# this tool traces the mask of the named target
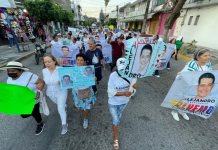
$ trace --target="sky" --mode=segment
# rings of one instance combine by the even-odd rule
[[[78,2],[81,5],[82,9],[82,14],[85,15],[89,16],[90,17],[94,17],[99,18],[99,14],[102,8],[104,13],[105,13],[105,1],[103,0],[74,0],[74,2]],[[135,1],[137,0],[110,0],[106,9],[106,13],[108,13],[113,10],[116,10],[116,5],[119,5],[119,7],[124,5],[129,2]]]

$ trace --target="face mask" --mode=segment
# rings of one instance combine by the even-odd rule
[[[12,78],[17,78],[18,77],[17,73],[8,73],[8,76]]]

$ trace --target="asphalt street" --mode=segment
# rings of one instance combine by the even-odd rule
[[[179,122],[174,121],[170,113],[170,110],[160,107],[160,105],[165,97],[177,73],[184,67],[185,63],[181,60],[177,61],[171,60],[171,70],[160,71],[160,78],[150,77],[138,80],[137,85],[137,93],[130,101],[123,114],[120,126],[119,127],[119,134],[120,150],[218,150],[218,112],[216,111],[212,116],[212,117],[206,120],[199,117],[190,115],[190,120],[188,121],[181,118]],[[108,110],[107,101],[107,82],[110,71],[105,71],[103,79],[98,87],[97,101],[91,112],[89,128],[85,130],[82,127],[82,123],[79,112],[72,106],[72,97],[69,91],[68,106],[68,122],[69,130],[67,134],[63,136],[60,134],[61,130],[61,123],[56,106],[48,98],[47,101],[51,112],[48,117],[42,116],[46,124],[45,128],[42,134],[38,136],[34,135],[36,124],[33,118],[23,119],[19,116],[6,115],[0,114],[0,150],[112,150],[112,144],[113,142],[111,124],[111,117]],[[36,66],[33,56],[23,61],[23,64],[30,68],[31,71],[41,76],[42,64]],[[7,77],[5,72],[0,72],[0,82],[5,82]]]

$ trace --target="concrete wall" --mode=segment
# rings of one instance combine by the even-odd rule
[[[187,42],[192,42],[190,41],[195,40],[197,41],[197,45],[211,48],[216,49],[218,50],[218,37],[217,39],[218,31],[218,5],[214,5],[216,6],[211,6],[198,8],[194,8],[188,9],[187,13],[185,17],[184,24],[182,27],[181,33],[184,37],[184,41]],[[197,25],[194,25],[195,20],[197,15],[200,15],[200,17]],[[190,16],[194,16],[193,17],[191,24],[189,26],[188,24]]]

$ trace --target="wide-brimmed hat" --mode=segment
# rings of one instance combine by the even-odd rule
[[[19,62],[13,61],[12,61],[7,64],[7,65],[0,68],[1,70],[12,69],[12,68],[15,69],[20,69],[25,71],[29,70],[27,67],[23,66],[23,64]]]

